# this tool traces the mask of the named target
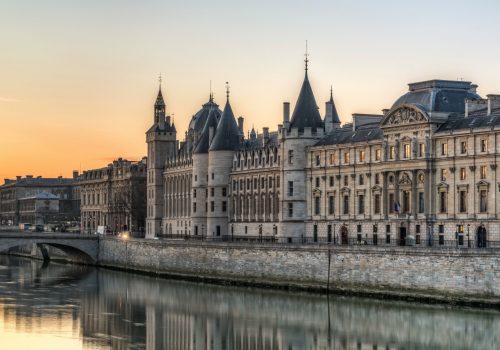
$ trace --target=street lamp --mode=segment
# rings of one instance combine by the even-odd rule
[[[468,244],[468,248],[472,247],[471,246],[470,239],[470,225],[468,222],[467,227],[467,234]]]
[[[262,241],[262,224],[260,224],[259,227],[259,239],[261,243]]]
[[[276,233],[277,228],[276,224],[273,224],[273,236],[272,240],[274,244]]]

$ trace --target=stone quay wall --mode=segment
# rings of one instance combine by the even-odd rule
[[[189,279],[235,283],[250,285],[322,291],[370,296],[452,302],[482,305],[500,305],[500,251],[484,249],[448,249],[399,247],[282,245],[239,243],[136,240],[122,240],[111,238],[102,238],[99,244],[99,265],[103,266]]]

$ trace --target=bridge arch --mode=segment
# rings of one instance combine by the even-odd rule
[[[59,249],[67,255],[72,261],[81,263],[92,264],[97,264],[98,248],[98,239],[94,237],[68,238],[69,237],[52,238],[18,237],[4,237],[0,236],[0,252],[3,253],[7,252],[12,248],[26,246],[30,246],[34,244],[41,246],[47,245]],[[42,250],[42,254],[44,255],[44,259],[49,259],[50,257]]]

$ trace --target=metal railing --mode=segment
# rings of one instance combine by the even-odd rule
[[[483,240],[479,241],[471,239],[456,239],[446,240],[442,238],[432,239],[417,239],[413,238],[401,239],[390,236],[382,235],[369,238],[365,237],[350,237],[346,238],[336,237],[316,237],[307,235],[298,237],[291,237],[260,235],[197,235],[175,234],[157,235],[158,240],[175,240],[196,241],[219,242],[253,243],[266,244],[296,244],[319,245],[350,246],[369,246],[392,247],[425,248],[458,248],[462,249],[491,248],[500,248],[500,241]]]

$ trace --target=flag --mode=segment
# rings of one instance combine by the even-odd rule
[[[400,213],[400,211],[401,207],[399,202],[397,201],[395,201],[394,204],[394,211],[398,213]]]

